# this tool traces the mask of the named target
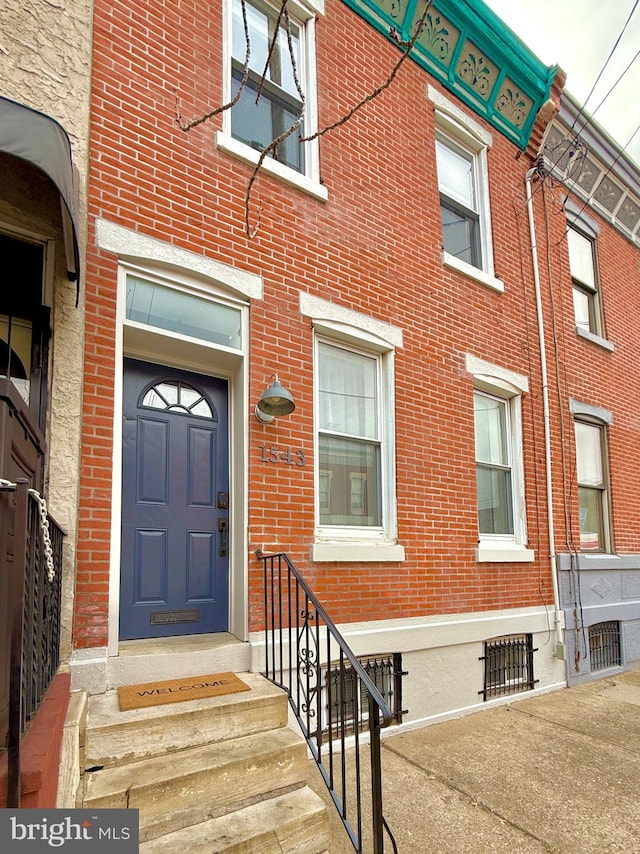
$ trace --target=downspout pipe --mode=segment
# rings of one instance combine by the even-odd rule
[[[527,172],[525,180],[527,209],[530,234],[533,267],[541,372],[544,428],[544,446],[547,510],[550,566],[554,600],[554,613],[553,618],[556,637],[556,656],[564,658],[563,615],[560,604],[555,542],[552,471],[549,392],[544,322],[541,292],[536,232],[533,205],[532,183],[534,177],[539,173],[535,167]]]

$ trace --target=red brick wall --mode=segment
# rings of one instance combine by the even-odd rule
[[[223,124],[220,116],[185,134],[176,125],[176,102],[185,121],[220,103],[222,78],[221,9],[191,0],[163,4],[146,0],[133,4],[96,0],[90,213],[264,277],[264,299],[251,305],[250,401],[256,400],[275,369],[296,400],[295,415],[266,426],[249,419],[251,628],[258,628],[260,607],[260,566],[252,556],[256,547],[290,552],[338,622],[551,603],[546,525],[540,373],[524,190],[528,159],[494,129],[489,159],[495,266],[506,287],[503,295],[442,267],[433,110],[425,95],[429,75],[408,61],[389,90],[320,143],[321,173],[330,198],[325,204],[263,174],[255,184],[253,199],[264,206],[258,235],[250,241],[244,231],[244,197],[251,169],[214,148],[214,133]],[[396,355],[398,538],[407,551],[404,564],[311,564],[308,557],[313,535],[312,330],[298,309],[298,291],[305,291],[396,325],[404,331],[404,347]],[[76,647],[106,643],[111,466],[110,416],[112,401],[116,263],[113,256],[97,249],[91,237],[86,285],[87,332],[81,509],[75,637]],[[471,378],[463,371],[466,352],[529,376],[532,391],[525,398],[523,415],[529,538],[537,556],[534,564],[477,564],[473,558],[477,538]],[[326,13],[316,24],[320,124],[331,123],[385,79],[399,52],[338,0],[327,0]],[[262,442],[305,449],[307,467],[274,466],[260,460]],[[628,511],[620,516],[622,543],[640,551]],[[566,334],[571,286],[556,305]],[[612,458],[621,461],[632,435],[612,443]],[[552,258],[553,274],[566,280],[566,257],[561,271],[559,250]],[[561,472],[556,466],[554,491],[562,502]],[[560,436],[556,429],[553,454],[560,459]],[[551,218],[556,242],[561,217]],[[551,312],[548,286],[543,300]],[[620,251],[619,241],[604,253]],[[554,372],[552,398],[557,407]]]
[[[592,208],[575,197],[573,202],[599,230],[596,245],[606,340],[614,346],[613,353],[576,335],[566,235],[567,223],[575,221],[575,216],[564,211],[563,202],[566,195],[548,181],[535,195],[537,230],[549,340],[550,382],[554,424],[554,466],[565,473],[565,490],[556,487],[556,522],[559,527],[557,551],[579,550],[579,530],[572,416],[568,408],[568,398],[612,411],[613,421],[607,430],[614,543],[615,551],[620,554],[640,553],[640,531],[637,524],[636,497],[640,479],[640,459],[638,455],[640,428],[637,372],[640,361],[640,343],[637,331],[637,319],[640,315],[640,271],[638,250]],[[573,530],[565,533],[563,524],[565,505]],[[564,446],[561,441],[561,428],[567,437]],[[557,348],[553,348],[554,320]],[[562,406],[558,402],[558,381]]]
[[[22,741],[20,752],[20,808],[53,808],[56,804],[61,746],[65,720],[70,697],[70,674],[62,673],[55,676]],[[0,754],[0,809],[7,806],[7,752]]]

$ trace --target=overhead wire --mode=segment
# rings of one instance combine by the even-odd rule
[[[576,124],[585,110],[587,104],[594,92],[600,80],[619,44],[640,2],[640,0],[635,0],[634,4],[621,31],[618,36],[612,48],[593,85],[572,125],[571,131],[573,131]]]
[[[576,125],[585,112],[587,104],[594,92],[602,76],[613,56],[639,4],[640,0],[636,0],[625,22],[586,99],[582,104],[565,139],[567,143],[566,147],[559,142],[554,148],[561,147],[561,151],[548,169],[543,173],[539,173],[539,182],[533,192],[534,197],[545,182],[552,174],[566,153],[569,146],[574,146],[577,150],[577,154],[582,156],[580,160],[573,160],[582,166],[586,155],[585,147],[581,136],[597,112],[602,106],[627,73],[640,54],[639,50],[593,112],[583,124],[579,130],[575,131]],[[640,126],[634,132],[607,172],[607,176],[621,155],[628,147],[640,128]],[[591,200],[592,196],[587,201],[587,205]],[[575,154],[569,157],[576,158]]]

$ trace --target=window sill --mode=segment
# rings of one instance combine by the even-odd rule
[[[327,187],[269,157],[265,157],[260,170],[322,201],[326,201],[328,197]],[[245,144],[218,130],[215,140],[218,149],[252,166],[257,166],[261,154]]]
[[[578,337],[582,338],[610,352],[614,352],[614,344],[598,335],[591,332],[580,327],[576,326],[575,330]]]
[[[477,562],[484,562],[491,563],[502,562],[506,563],[517,562],[533,562],[535,558],[535,551],[519,545],[510,543],[487,542],[479,544],[475,551]]]
[[[405,560],[405,551],[403,546],[388,544],[338,543],[316,543],[311,545],[311,560],[315,562],[401,562]]]
[[[455,270],[476,281],[500,293],[504,292],[504,282],[488,273],[443,251],[441,258],[444,267]]]

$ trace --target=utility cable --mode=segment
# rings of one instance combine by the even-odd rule
[[[586,99],[583,103],[579,112],[575,119],[571,129],[572,132],[584,111],[589,100],[593,94],[605,70],[620,42],[620,41],[630,22],[640,1],[640,0],[635,0],[633,7],[605,62],[596,79]]]
[[[574,225],[581,215],[582,213],[592,200],[597,190],[608,176],[623,154],[640,130],[640,123],[634,131],[624,147],[620,150],[595,188],[583,204],[579,211],[574,216],[572,220],[567,225],[567,229],[562,239],[564,239],[570,228]]]
[[[594,118],[599,109],[600,109],[607,99],[629,70],[640,54],[640,49],[634,56],[631,61],[601,101],[596,108],[590,115],[591,118]],[[578,134],[587,126],[588,122],[585,122],[581,130]]]

